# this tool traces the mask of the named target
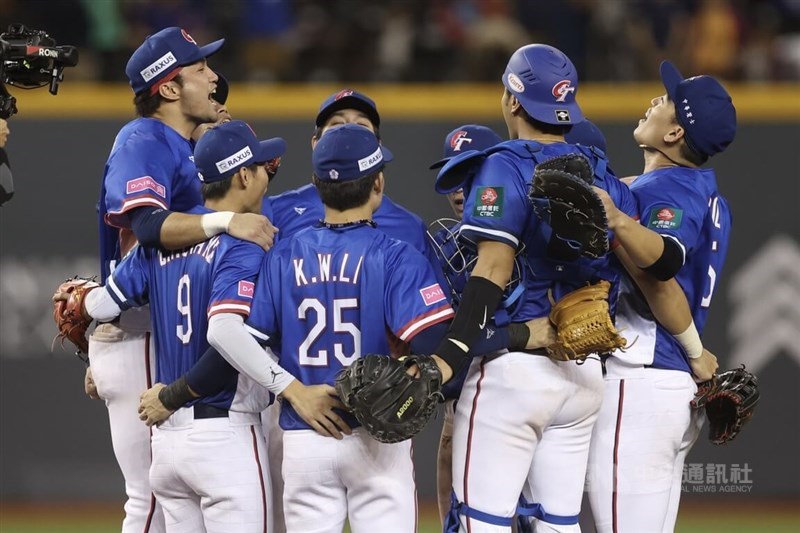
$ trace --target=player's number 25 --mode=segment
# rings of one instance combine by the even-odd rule
[[[322,302],[315,298],[306,298],[299,304],[297,317],[301,320],[308,320],[312,318],[310,311],[314,311],[313,315],[316,320],[298,349],[299,361],[301,365],[318,366],[328,366],[328,350],[322,349],[312,354],[310,350],[312,345],[326,329],[328,321],[328,313]],[[342,299],[334,299],[332,312],[333,332],[338,333],[346,333],[352,336],[354,349],[353,354],[345,355],[343,343],[334,343],[334,357],[343,365],[348,366],[357,359],[361,352],[361,333],[355,324],[345,321],[343,316],[344,310],[358,308],[358,302],[356,298],[346,298]]]

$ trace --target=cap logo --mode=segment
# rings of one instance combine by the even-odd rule
[[[151,64],[144,68],[140,73],[145,82],[149,82],[149,81],[163,72],[171,66],[177,63],[177,61],[171,50]]]
[[[512,89],[517,92],[520,93],[524,92],[525,86],[517,75],[513,73],[508,73],[507,80]]]
[[[340,99],[345,97],[352,96],[354,92],[353,90],[342,90],[334,96],[334,101],[338,101]]]
[[[574,93],[575,87],[571,87],[571,80],[562,80],[555,84],[552,89],[552,93],[555,98],[556,96],[556,102],[564,102],[566,98],[569,93]]]
[[[232,168],[253,158],[252,152],[249,146],[224,159],[215,163],[217,169],[220,173],[224,173]]]
[[[194,40],[190,34],[183,29],[180,29],[181,33],[185,40],[193,44],[197,45],[196,41]]]
[[[333,169],[332,168],[329,172],[329,176],[331,180],[338,180],[339,174],[337,170]]]
[[[457,132],[452,136],[450,140],[450,144],[451,148],[455,151],[461,151],[462,144],[466,143],[471,144],[473,141],[473,139],[466,137],[468,135],[468,131],[462,130]]]
[[[378,147],[375,152],[364,158],[358,160],[359,171],[367,170],[375,166],[380,163],[383,159],[383,155],[380,147]]]

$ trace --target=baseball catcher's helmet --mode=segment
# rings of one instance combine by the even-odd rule
[[[427,233],[442,268],[444,276],[449,286],[453,303],[456,308],[459,306],[465,286],[477,261],[477,244],[465,236],[459,234],[459,221],[448,218],[440,218],[429,225]],[[525,300],[524,293],[528,273],[521,257],[525,247],[523,243],[515,254],[512,276],[505,289],[501,303],[495,315],[495,324],[501,327],[507,325],[510,317],[516,312]]]
[[[520,102],[525,111],[533,118],[544,123],[558,125],[572,125],[584,120],[582,112],[576,101],[578,78],[577,72],[571,60],[561,51],[551,46],[540,44],[531,44],[518,49],[511,57],[502,78],[503,84]]]

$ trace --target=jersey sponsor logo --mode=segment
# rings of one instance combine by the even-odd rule
[[[473,141],[473,139],[466,137],[469,132],[462,130],[455,133],[451,138],[449,143],[451,148],[455,151],[461,151],[462,145],[465,143],[471,144]]]
[[[419,291],[426,306],[430,306],[436,303],[446,300],[445,294],[438,283],[434,284],[419,290]]]
[[[571,80],[561,80],[554,85],[552,89],[552,95],[556,98],[556,102],[564,102],[568,94],[574,93],[575,87],[571,86]]]
[[[154,62],[143,69],[140,73],[145,82],[149,81],[164,71],[164,70],[177,63],[177,61],[171,50]]]
[[[215,162],[216,167],[220,173],[224,173],[232,168],[245,162],[253,158],[252,152],[249,146],[248,146],[222,160]]]
[[[239,296],[252,299],[254,294],[254,282],[247,281],[241,280],[243,281],[239,281],[237,293]]]
[[[197,44],[190,34],[183,29],[180,29],[181,33],[185,40],[191,43],[196,45]]]
[[[655,229],[668,230],[672,230],[677,229],[681,226],[683,210],[681,209],[669,207],[663,207],[652,212],[648,222],[647,227]]]
[[[163,198],[166,198],[166,192],[165,187],[157,182],[150,176],[145,176],[133,180],[129,180],[126,184],[126,190],[127,194],[131,194],[140,193],[146,190],[151,190]]]
[[[473,216],[484,217],[489,217],[493,218],[502,216],[503,210],[504,187],[479,187],[477,190],[477,196],[478,200],[475,204],[473,212]]]
[[[383,157],[382,152],[380,147],[378,147],[375,152],[364,158],[359,160],[358,161],[359,170],[362,171],[372,168],[378,164],[383,161]]]
[[[515,92],[521,93],[525,91],[525,86],[517,75],[513,73],[509,73],[507,77],[508,83]]]

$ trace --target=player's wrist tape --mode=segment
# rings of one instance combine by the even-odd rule
[[[172,411],[176,411],[195,398],[187,382],[186,378],[183,376],[169,385],[161,389],[158,394],[159,399],[166,409]]]
[[[440,344],[435,353],[449,364],[455,374],[462,365],[466,363],[469,350],[494,314],[503,296],[503,289],[487,278],[471,276],[464,289],[461,303],[447,334]]]
[[[228,227],[234,215],[234,212],[217,212],[206,214],[201,216],[201,222],[204,233],[209,238],[228,231]]]
[[[698,332],[693,321],[692,321],[689,327],[682,333],[674,335],[675,339],[679,342],[686,352],[690,359],[695,359],[701,357],[703,350],[703,346]]]
[[[511,323],[508,327],[509,340],[508,351],[518,351],[523,350],[526,348],[530,335],[530,331],[526,324],[522,323]]]

